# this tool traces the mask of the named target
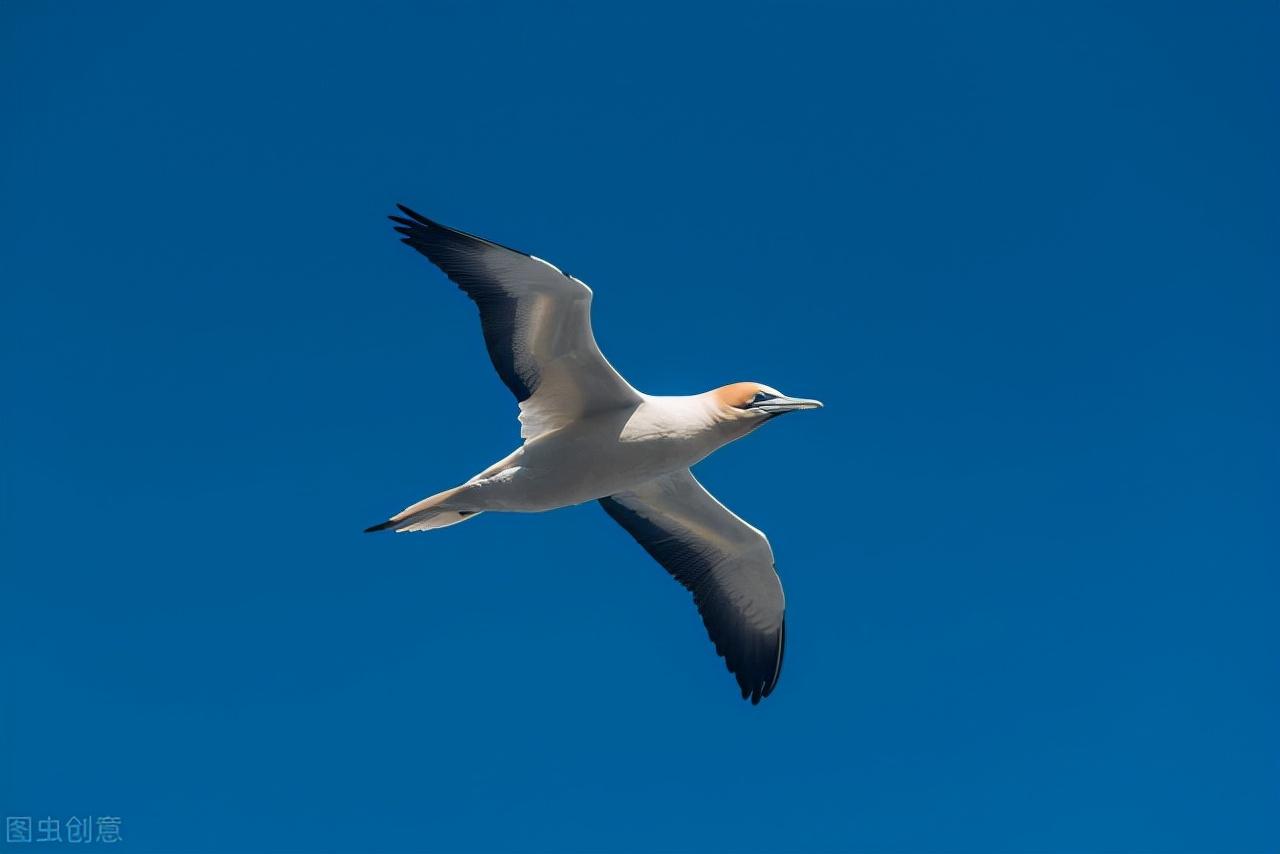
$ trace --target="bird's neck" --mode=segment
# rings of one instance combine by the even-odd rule
[[[706,454],[746,434],[756,425],[746,421],[728,420],[723,417],[723,408],[707,394],[686,396],[648,396],[641,410],[643,416],[637,426],[651,436],[684,440],[706,446]]]

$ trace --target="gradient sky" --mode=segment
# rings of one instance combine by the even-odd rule
[[[1280,160],[1277,4],[850,4],[519,8],[480,4],[117,4],[9,2],[0,7],[0,362],[3,468],[0,483],[0,814],[117,816],[130,851],[1273,852],[1280,848],[1280,583]],[[771,537],[788,595],[788,658],[777,693],[755,709],[739,700],[685,593],[593,504],[539,516],[489,516],[436,534],[370,537],[360,529],[504,456],[517,442],[516,406],[487,363],[473,306],[423,259],[399,244],[384,217],[395,202],[549,259],[594,286],[596,333],[608,357],[641,390],[682,394],[751,378],[828,404],[770,425],[698,466],[704,484]]]

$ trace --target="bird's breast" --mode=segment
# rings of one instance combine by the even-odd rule
[[[548,493],[563,496],[565,504],[577,503],[627,491],[661,475],[691,466],[718,446],[713,437],[668,419],[610,416],[586,419],[526,444],[522,464]]]

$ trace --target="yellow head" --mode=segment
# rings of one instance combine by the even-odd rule
[[[730,419],[770,417],[798,410],[821,408],[823,404],[817,400],[789,397],[771,387],[755,382],[738,382],[718,388],[708,393],[720,410],[723,418]]]

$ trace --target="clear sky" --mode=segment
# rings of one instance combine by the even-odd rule
[[[117,4],[9,2],[0,7],[0,362],[3,468],[0,484],[0,814],[120,817],[127,851],[1273,852],[1280,848],[1280,637],[1276,617],[1280,555],[1280,115],[1276,4],[989,4],[875,3],[525,8],[475,4]],[[422,258],[399,244],[385,217],[395,202],[549,259],[594,286],[596,333],[608,358],[642,391],[679,394],[754,379],[828,405],[772,424],[697,467],[704,484],[771,537],[788,596],[788,655],[777,693],[754,709],[740,700],[684,592],[594,504],[538,516],[490,516],[435,534],[366,536],[360,529],[504,456],[518,441],[515,404],[488,364],[472,304]]]

